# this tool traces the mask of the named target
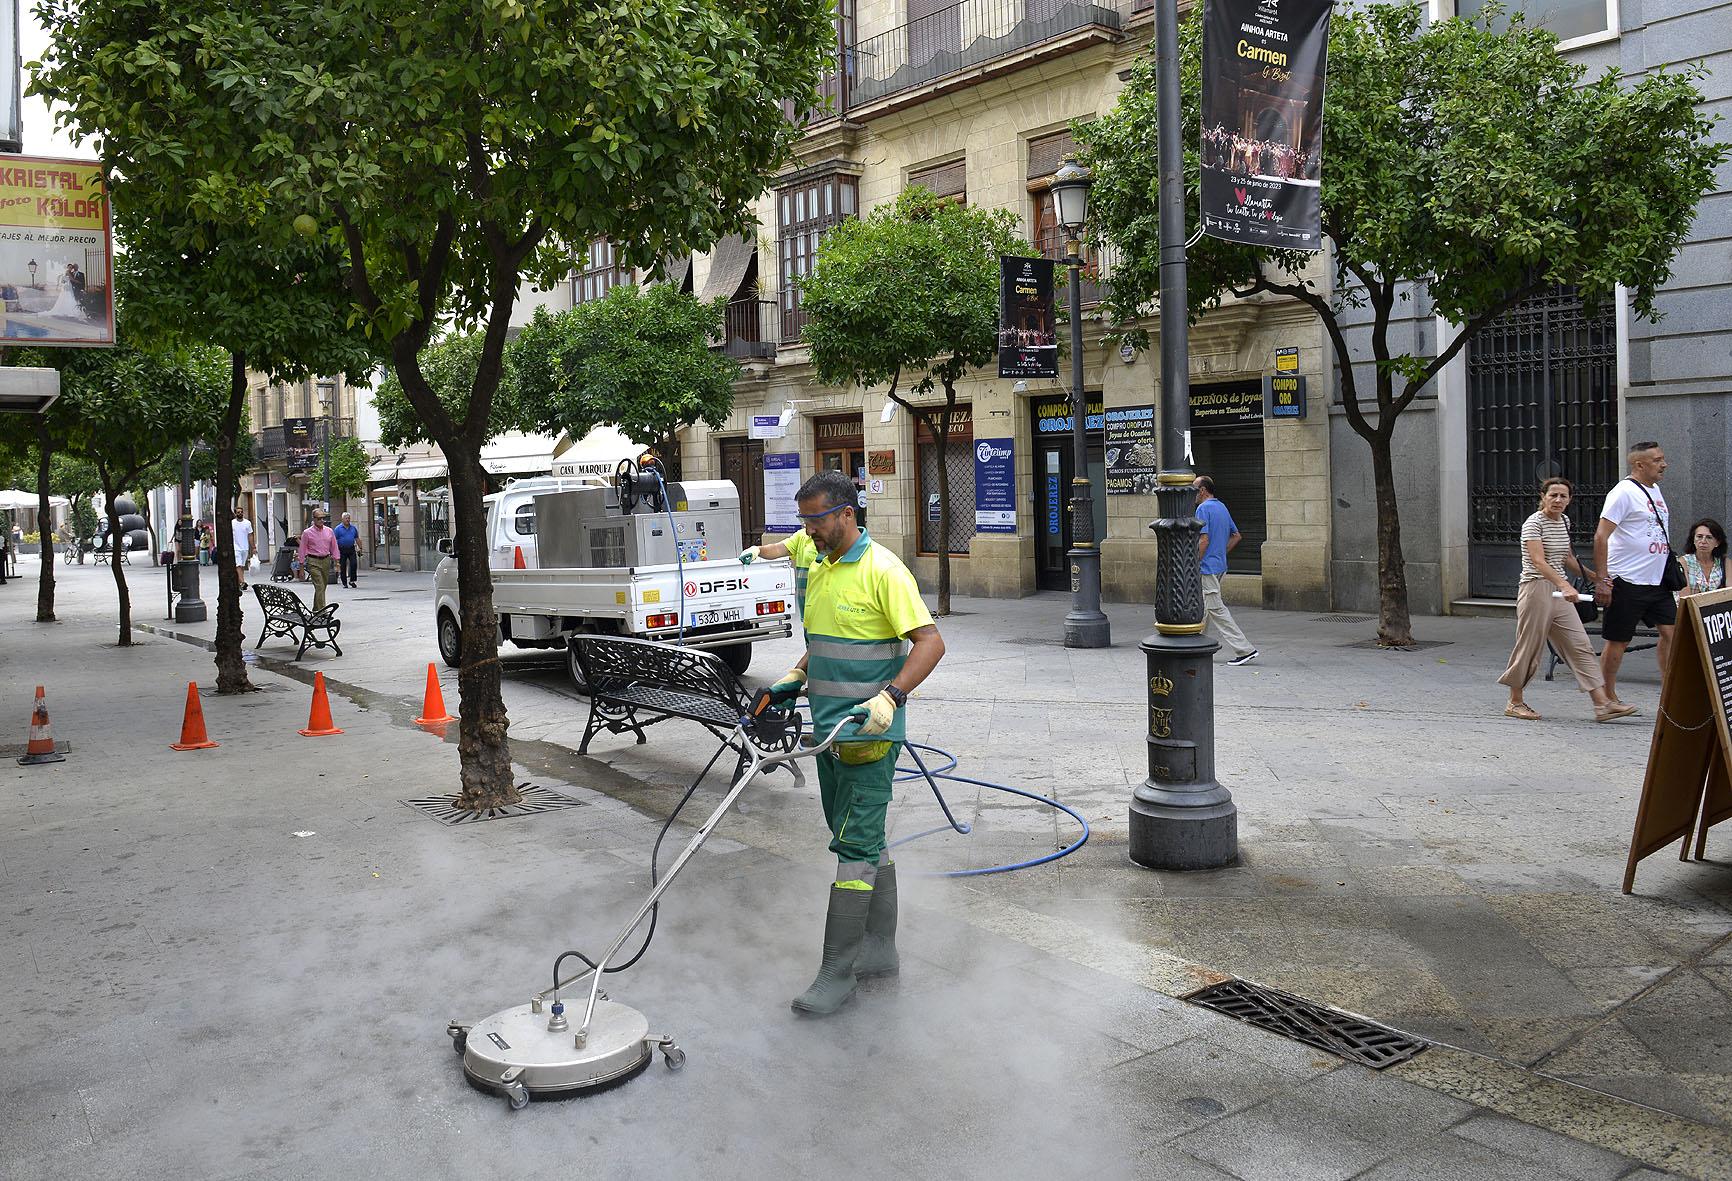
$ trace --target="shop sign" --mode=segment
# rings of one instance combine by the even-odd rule
[[[892,450],[875,450],[868,452],[868,474],[874,476],[894,475],[896,470],[896,452]]]
[[[803,527],[798,518],[797,492],[802,483],[799,453],[765,454],[763,474],[765,516],[765,531],[779,534],[793,534]]]
[[[285,417],[282,424],[286,467],[289,472],[307,472],[317,466],[319,455],[313,437],[315,419],[304,417]]]
[[[1306,415],[1306,377],[1298,375],[1277,375],[1265,377],[1268,416],[1275,418],[1303,419]]]
[[[749,439],[762,440],[778,439],[786,437],[786,429],[783,425],[779,413],[770,415],[752,415],[748,433]]]
[[[115,340],[112,271],[113,253],[108,201],[99,161],[6,155],[0,157],[0,296],[4,301],[0,333],[10,344],[38,346],[112,346]]]
[[[1296,373],[1299,369],[1300,351],[1297,347],[1284,347],[1274,350],[1275,370],[1278,374]]]
[[[1110,407],[1104,415],[1105,492],[1110,495],[1151,494],[1156,491],[1158,460],[1154,428],[1154,406]]]
[[[1264,400],[1261,380],[1248,380],[1190,387],[1189,398],[1190,421],[1193,428],[1233,425],[1260,422],[1263,418]]]
[[[858,447],[863,443],[864,431],[862,419],[858,415],[838,418],[820,419],[815,422],[815,437],[820,447],[830,448],[841,447]]]
[[[1037,435],[1069,434],[1072,430],[1071,403],[1068,397],[1059,396],[1034,402],[1035,427]],[[1104,429],[1104,407],[1101,395],[1088,396],[1086,430],[1096,431]]]
[[[1016,529],[1016,516],[1014,440],[1008,439],[980,439],[974,445],[975,471],[976,533],[1014,533]]]
[[[1001,280],[998,331],[998,377],[1003,378],[1051,378],[1057,376],[1057,346],[1053,259],[1000,256]]]

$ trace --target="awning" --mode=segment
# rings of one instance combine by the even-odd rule
[[[447,465],[443,459],[406,462],[398,466],[394,477],[399,480],[419,480],[441,478],[447,474]]]
[[[707,303],[721,297],[732,301],[756,255],[756,241],[737,234],[730,234],[717,241],[710,254],[710,268],[701,300]]]
[[[367,471],[366,478],[366,483],[375,483],[395,479],[399,464],[398,458],[388,457],[371,463]]]
[[[683,290],[692,267],[692,255],[688,253],[681,256],[667,255],[661,259],[663,278],[651,280],[650,283],[666,283],[678,290]]]
[[[508,432],[483,446],[480,457],[484,470],[493,475],[513,475],[546,474],[551,468],[556,440],[550,436],[530,435],[519,432]]]
[[[643,449],[612,426],[602,426],[593,430],[559,454],[553,465],[552,475],[565,477],[612,476],[620,460],[637,457]]]

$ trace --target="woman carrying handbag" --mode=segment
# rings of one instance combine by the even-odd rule
[[[1582,597],[1565,573],[1566,569],[1580,577],[1593,578],[1593,571],[1584,569],[1572,553],[1566,514],[1573,492],[1573,483],[1562,477],[1550,477],[1542,482],[1539,509],[1522,526],[1522,567],[1516,608],[1516,639],[1507,670],[1498,680],[1510,690],[1505,716],[1530,721],[1541,718],[1524,700],[1524,690],[1537,671],[1548,642],[1569,665],[1581,689],[1591,695],[1596,722],[1608,722],[1636,713],[1635,707],[1616,702],[1605,691],[1598,660],[1589,641],[1577,605]]]

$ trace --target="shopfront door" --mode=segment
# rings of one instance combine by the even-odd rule
[[[1074,453],[1069,398],[1059,393],[1031,401],[1035,455],[1033,502],[1037,533],[1036,550],[1037,584],[1041,589],[1070,590],[1069,551],[1073,543],[1071,506]],[[1105,489],[1104,416],[1101,393],[1087,394],[1087,453],[1096,544],[1106,534],[1107,500]]]
[[[818,419],[815,424],[817,444],[817,471],[840,471],[855,482],[858,491],[857,523],[866,526],[867,457],[865,450],[862,418],[857,415]]]
[[[741,513],[742,535],[748,545],[758,544],[764,532],[764,445],[761,440],[727,439],[721,441],[721,463],[722,477],[734,483],[739,495]]]
[[[370,565],[374,567],[400,567],[401,557],[399,533],[399,499],[394,488],[389,491],[376,490],[371,499],[372,545],[370,555]]]

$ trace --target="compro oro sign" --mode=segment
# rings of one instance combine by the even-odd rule
[[[114,343],[112,244],[108,203],[100,165],[95,161],[0,155],[0,298],[4,304],[4,337],[10,342],[42,346],[108,346]]]

